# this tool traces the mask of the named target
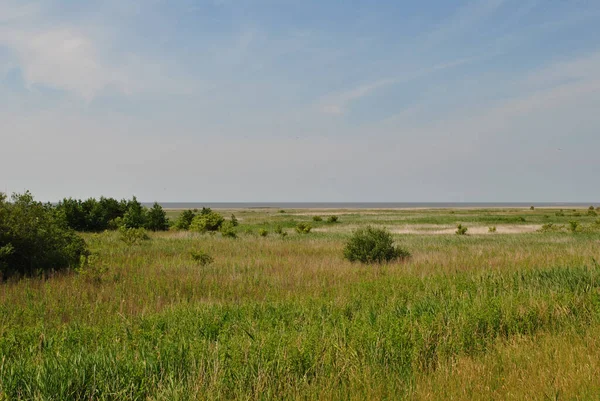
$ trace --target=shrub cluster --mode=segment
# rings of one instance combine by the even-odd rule
[[[397,259],[407,258],[411,255],[407,250],[394,246],[393,238],[391,233],[384,229],[369,227],[355,231],[353,235],[346,244],[344,250],[344,257],[352,262],[357,261],[364,263],[379,263],[388,262]]]
[[[119,201],[115,199],[102,197],[98,200],[91,198],[84,201],[70,198],[66,198],[59,202],[56,208],[58,212],[63,214],[66,222],[69,227],[77,231],[90,232],[98,232],[110,229],[116,229],[121,226],[129,228],[144,228],[154,231],[168,230],[169,222],[163,209],[157,202],[150,209],[144,208],[135,196],[130,200],[123,200]]]
[[[82,259],[89,255],[85,241],[68,225],[64,214],[60,212],[49,204],[44,204],[35,201],[33,197],[28,191],[23,194],[14,194],[9,203],[5,194],[0,193],[0,275],[3,279],[14,274],[23,275],[29,275],[67,268],[77,267]]]
[[[190,230],[202,233],[219,231],[219,230],[225,221],[224,217],[220,213],[214,212],[209,208],[203,208],[199,213],[194,216],[189,226],[189,230]]]

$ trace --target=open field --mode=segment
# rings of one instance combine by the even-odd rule
[[[94,254],[92,266],[82,273],[60,273],[48,279],[30,278],[0,284],[0,400],[27,399],[250,400],[499,399],[599,399],[600,388],[600,220],[586,210],[528,209],[344,210],[251,210],[219,210],[227,218],[234,212],[239,221],[238,239],[179,231],[151,234],[151,241],[129,246],[119,239],[117,231],[83,235]],[[342,248],[354,229],[368,225],[387,227],[398,244],[412,252],[409,259],[383,265],[355,265],[343,259]],[[212,256],[215,262],[202,267],[189,254],[200,249]],[[311,234],[297,234],[293,229],[299,221],[313,224]],[[314,216],[339,215],[340,223],[312,222]],[[469,228],[466,236],[454,235],[458,223]],[[290,234],[284,238],[273,232],[278,225]],[[569,230],[571,220],[580,223],[574,233]],[[173,220],[181,212],[172,210],[167,212]],[[258,236],[259,229],[270,231],[267,237]],[[537,231],[552,222],[553,230]]]

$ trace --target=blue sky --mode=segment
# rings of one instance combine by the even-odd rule
[[[29,188],[40,200],[54,201],[63,197],[134,196],[148,201],[600,201],[600,2],[593,0],[370,1],[312,0],[115,0],[99,1],[53,0],[0,0],[0,191],[19,192]]]

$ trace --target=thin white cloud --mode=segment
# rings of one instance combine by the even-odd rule
[[[361,85],[349,90],[338,93],[328,95],[322,98],[318,103],[318,108],[322,113],[332,115],[343,115],[346,111],[347,107],[353,102],[371,94],[377,90],[382,88],[401,83],[406,82],[432,74],[436,72],[455,67],[474,61],[477,58],[463,58],[465,59],[455,60],[438,64],[431,67],[420,69],[420,70],[408,73],[401,77],[388,78]]]

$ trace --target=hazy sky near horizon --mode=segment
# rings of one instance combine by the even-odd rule
[[[55,201],[63,197],[135,196],[144,201],[600,201],[600,0],[369,1],[317,0],[37,0],[0,0],[0,191],[17,192],[30,189],[38,200]]]

